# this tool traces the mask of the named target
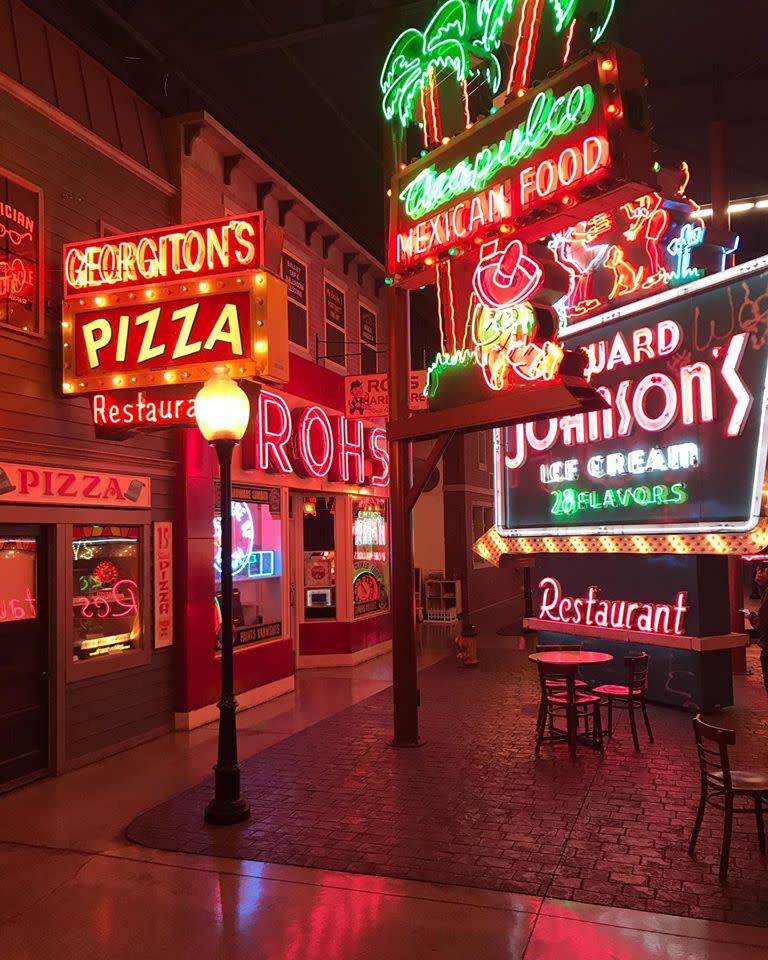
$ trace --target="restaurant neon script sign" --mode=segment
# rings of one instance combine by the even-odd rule
[[[590,586],[585,597],[564,597],[560,581],[547,576],[539,584],[541,595],[538,619],[563,624],[589,626],[674,636],[682,636],[684,632],[684,619],[688,610],[686,593],[681,591],[672,604],[600,599],[598,586]]]

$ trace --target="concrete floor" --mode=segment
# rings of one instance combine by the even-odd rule
[[[188,733],[176,733],[64,776],[40,782],[0,797],[0,956],[5,960],[80,960],[180,958],[257,958],[264,960],[422,960],[429,956],[446,958],[594,960],[656,958],[688,960],[759,960],[768,951],[768,930],[478,890],[225,859],[164,853],[130,845],[123,837],[124,826],[140,812],[194,784],[209,772],[215,756],[215,726]],[[241,757],[247,756],[389,685],[389,658],[384,657],[352,669],[328,669],[300,673],[296,693],[239,714]],[[428,664],[448,652],[451,633],[437,630],[426,640],[422,660]]]

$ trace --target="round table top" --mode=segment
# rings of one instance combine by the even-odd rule
[[[570,650],[568,651],[548,651],[530,654],[528,659],[534,662],[541,662],[553,665],[567,666],[572,665],[576,666],[603,663],[611,661],[615,658],[610,654],[592,651]]]

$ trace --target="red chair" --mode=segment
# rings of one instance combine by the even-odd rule
[[[649,657],[647,653],[624,658],[627,680],[626,685],[607,684],[594,687],[593,692],[607,701],[608,711],[608,736],[611,737],[613,732],[613,705],[628,710],[635,751],[640,751],[635,714],[635,707],[642,712],[650,743],[655,743],[647,711],[645,695],[646,694]]]
[[[765,856],[766,846],[763,804],[768,804],[768,772],[760,773],[731,769],[728,748],[736,743],[736,736],[733,730],[714,727],[704,723],[698,715],[693,722],[701,775],[701,794],[695,822],[689,845],[689,856],[694,855],[707,804],[724,811],[724,825],[719,874],[721,881],[726,879],[728,870],[733,818],[735,814],[755,813],[759,848]],[[750,806],[740,808],[735,805],[737,799],[751,801]]]
[[[537,737],[534,754],[538,756],[545,738],[548,742],[568,742],[571,759],[575,762],[579,720],[583,719],[587,730],[590,718],[592,722],[592,730],[591,737],[593,745],[603,752],[603,742],[600,706],[601,702],[600,697],[590,693],[577,690],[575,674],[577,668],[538,662],[538,666],[542,700],[545,707],[545,714],[543,720],[537,724]],[[566,722],[565,731],[556,727],[555,721],[564,717]],[[554,688],[547,685],[556,680],[560,685]]]

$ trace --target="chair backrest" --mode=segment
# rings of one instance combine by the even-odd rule
[[[582,651],[583,643],[566,644],[542,644],[537,642],[536,645],[536,653],[545,652]]]
[[[699,714],[693,720],[693,725],[702,779],[716,789],[725,789],[727,793],[732,790],[731,772],[728,748],[736,743],[735,731],[710,725],[702,721]]]
[[[646,689],[647,685],[647,678],[649,666],[649,655],[643,651],[643,653],[629,657],[624,658],[624,663],[627,673],[627,686],[630,691],[635,694],[643,693]]]
[[[576,673],[574,669],[557,664],[551,664],[543,662],[537,662],[540,684],[543,696],[546,697],[551,691],[546,688],[547,681],[558,681],[564,684],[564,688],[570,702],[575,700],[576,689],[575,685]]]

